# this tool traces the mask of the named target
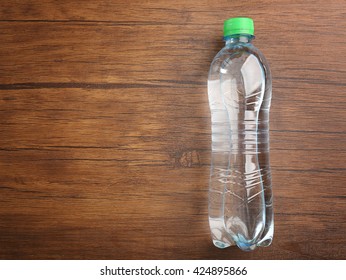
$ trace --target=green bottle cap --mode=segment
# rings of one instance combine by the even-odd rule
[[[254,35],[254,23],[252,19],[251,18],[243,17],[234,17],[236,18],[231,18],[224,21],[224,37],[225,37],[236,34],[245,34]]]

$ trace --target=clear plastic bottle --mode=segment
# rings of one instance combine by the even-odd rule
[[[212,156],[209,193],[209,221],[213,242],[217,247],[222,248],[235,245],[245,251],[253,250],[258,246],[269,246],[272,241],[274,228],[273,219],[271,175],[269,161],[269,113],[272,91],[271,76],[269,68],[264,56],[252,43],[254,31],[253,19],[241,17],[228,19],[224,23],[224,34],[225,46],[215,57],[210,68],[208,82],[208,93],[212,124]]]

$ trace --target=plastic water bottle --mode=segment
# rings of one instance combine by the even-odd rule
[[[220,248],[236,245],[244,251],[254,250],[257,246],[269,246],[272,241],[274,228],[273,219],[271,175],[269,161],[269,113],[272,91],[271,74],[264,56],[252,43],[254,36],[254,27],[253,20],[249,18],[240,17],[228,19],[224,23],[224,34],[225,46],[215,57],[210,68],[208,82],[208,93],[212,124],[212,156],[209,193],[209,222],[214,245]]]

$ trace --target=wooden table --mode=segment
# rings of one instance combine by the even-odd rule
[[[0,134],[0,258],[5,259],[345,259],[346,127],[346,86],[345,82],[346,60],[345,1],[217,1],[81,1],[25,0],[0,2]],[[275,237],[271,247],[245,253],[236,248],[217,249],[211,243],[208,225],[207,206],[210,153],[210,120],[206,82],[210,62],[222,45],[222,25],[225,18],[247,14],[255,20],[257,39],[253,42],[266,56],[270,63],[273,76],[273,96],[271,114],[271,159],[275,205]]]

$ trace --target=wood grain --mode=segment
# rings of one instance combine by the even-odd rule
[[[346,259],[345,173],[346,153],[345,107],[346,33],[344,26],[346,1],[224,1],[102,1],[1,1],[0,6],[0,165],[0,259]],[[246,14],[255,20],[257,38],[254,42],[269,60],[273,76],[273,97],[271,113],[271,160],[275,201],[275,238],[270,247],[245,254],[235,247],[220,251],[212,245],[208,229],[207,205],[210,152],[210,118],[206,88],[206,80],[210,62],[223,44],[221,31],[224,18]]]

